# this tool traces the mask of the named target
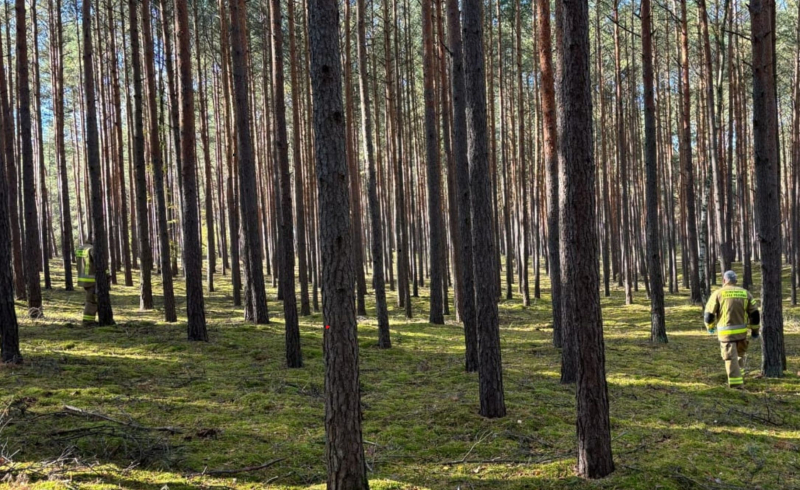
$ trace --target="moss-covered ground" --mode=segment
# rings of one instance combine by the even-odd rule
[[[452,315],[444,326],[428,325],[426,289],[414,301],[414,319],[406,319],[389,292],[392,350],[377,349],[377,328],[371,316],[359,319],[364,438],[373,489],[447,489],[532,488],[739,489],[800,488],[800,399],[798,310],[785,301],[788,370],[784,379],[759,379],[760,346],[753,342],[744,392],[728,389],[717,341],[702,330],[700,308],[690,305],[685,290],[667,297],[668,345],[649,343],[649,304],[642,285],[632,306],[625,306],[621,289],[602,301],[616,473],[600,481],[586,481],[575,477],[574,387],[559,384],[560,354],[551,344],[549,283],[542,277],[542,297],[523,309],[520,298],[500,301],[503,368],[508,417],[491,421],[478,416],[477,375],[463,372],[463,335]],[[258,326],[242,322],[243,310],[232,307],[230,282],[218,275],[217,291],[206,296],[210,343],[187,343],[184,323],[162,323],[160,309],[140,313],[137,288],[113,287],[116,327],[81,328],[82,291],[66,292],[56,269],[53,290],[45,292],[44,320],[27,320],[23,303],[18,303],[25,365],[0,368],[0,485],[9,488],[176,489],[324,488],[326,469],[324,460],[322,321],[320,313],[300,319],[305,368],[285,368],[282,308],[269,288],[271,325]],[[266,469],[214,476],[201,473],[256,466],[280,459]],[[70,413],[67,406],[105,416],[113,420]],[[183,282],[177,281],[179,307],[184,315]]]

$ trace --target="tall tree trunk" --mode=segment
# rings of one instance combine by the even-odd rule
[[[616,142],[617,156],[617,164],[619,169],[621,184],[621,221],[620,228],[622,251],[622,274],[624,279],[625,297],[626,306],[632,304],[633,300],[632,292],[633,272],[632,262],[634,255],[631,249],[630,236],[631,231],[628,174],[628,144],[626,140],[625,123],[625,113],[623,107],[623,86],[621,72],[622,71],[620,54],[621,50],[619,32],[620,28],[619,7],[619,0],[614,4],[614,35],[615,57],[615,82],[616,96],[615,101],[617,138]]]
[[[150,131],[150,141],[153,178],[153,185],[156,197],[157,230],[159,245],[159,253],[164,301],[164,313],[165,321],[170,322],[177,321],[173,279],[171,272],[171,255],[166,201],[164,185],[164,166],[159,131],[158,108],[156,100],[156,88],[155,83],[156,75],[154,59],[154,50],[151,26],[151,19],[150,0],[142,0],[142,22],[144,46],[145,78],[147,84]],[[166,17],[162,15],[161,22],[167,22]]]
[[[562,0],[563,53],[561,57],[562,69],[560,88],[564,111],[560,123],[560,149],[563,157],[561,173],[561,241],[567,260],[562,263],[562,277],[566,289],[572,289],[572,294],[566,293],[564,298],[574,298],[574,304],[564,304],[569,321],[574,323],[578,354],[577,399],[578,475],[589,478],[601,478],[614,471],[611,449],[609,406],[606,380],[602,317],[601,313],[597,264],[597,241],[595,219],[595,171],[593,150],[588,1],[573,2]]]
[[[195,36],[195,52],[198,68],[198,88],[201,119],[201,137],[203,149],[204,175],[204,189],[205,199],[204,203],[207,237],[207,289],[210,293],[215,291],[214,279],[217,258],[215,229],[213,177],[211,163],[206,88],[206,66],[202,63],[201,36]],[[195,30],[201,29],[198,20],[198,5],[194,4]]]
[[[360,174],[355,145],[353,143],[354,126],[352,87],[352,82],[350,7],[350,2],[346,2],[344,15],[345,21],[345,54],[344,79],[346,122],[347,154],[349,172],[352,219],[352,232],[354,236],[353,260],[356,273],[356,290],[357,312],[358,316],[366,316],[365,296],[366,292],[366,282],[364,269],[363,242],[361,208]]]
[[[483,0],[464,0],[464,23],[462,31],[464,47],[465,84],[466,90],[468,153],[470,170],[471,207],[473,228],[472,233],[474,261],[474,277],[483,279],[475,282],[476,307],[478,331],[480,414],[489,418],[503,417],[506,413],[503,386],[496,283],[489,278],[496,278],[495,243],[494,237],[486,231],[492,229],[492,193],[489,173],[488,144],[486,112],[486,96],[483,42]]]
[[[107,271],[108,263],[108,255],[106,233],[106,222],[103,210],[103,190],[101,184],[100,151],[97,118],[94,72],[93,50],[91,30],[91,0],[84,0],[82,8],[83,54],[85,109],[85,116],[86,132],[85,139],[90,188],[92,225],[94,244],[93,248],[96,273],[95,282],[98,311],[98,322],[100,326],[114,325],[113,311],[110,300],[109,279]]]
[[[339,47],[338,3],[333,0],[308,0],[311,79],[313,90],[314,128],[317,182],[320,219],[320,246],[322,262],[322,278],[324,330],[326,456],[328,467],[327,487],[331,490],[365,490],[369,489],[362,437],[357,335],[354,290],[354,276],[352,247],[354,238],[349,223],[348,167],[346,157],[344,110],[342,102],[341,63]]]
[[[382,222],[377,190],[377,182],[372,131],[371,101],[369,95],[365,20],[366,22],[365,0],[357,0],[357,25],[359,76],[359,86],[361,102],[362,124],[362,131],[368,171],[368,199],[371,229],[371,251],[373,266],[373,286],[375,290],[376,308],[379,334],[378,345],[382,348],[390,348],[391,344],[385,290],[383,246]]]
[[[198,218],[197,189],[195,161],[194,86],[193,88],[190,33],[186,0],[175,0],[175,20],[178,43],[177,53],[179,76],[181,117],[180,134],[181,171],[183,183],[183,238],[184,242],[183,251],[186,280],[187,308],[188,322],[187,326],[188,340],[193,341],[208,341],[205,317],[202,278],[202,256]]]
[[[521,237],[520,253],[521,259],[521,284],[523,299],[523,306],[530,306],[529,279],[529,242],[528,191],[526,153],[526,138],[524,100],[524,92],[522,62],[522,5],[521,0],[516,1],[516,53],[518,98],[517,102],[519,133],[519,140],[517,162],[520,167],[521,205],[522,222],[520,231]]]
[[[67,171],[65,141],[64,134],[65,130],[64,117],[63,32],[61,10],[61,0],[49,1],[49,22],[51,30],[51,41],[50,58],[53,95],[54,127],[54,140],[58,174],[60,210],[61,247],[65,284],[65,290],[70,291],[74,290],[72,264],[73,236],[69,187],[69,180]]]
[[[13,97],[11,69],[9,64],[9,76],[7,80],[5,70],[0,70],[0,104],[2,104],[2,112],[3,128],[2,141],[7,181],[8,203],[12,245],[14,290],[16,299],[23,300],[27,298],[26,289],[26,278],[24,273],[22,253],[22,229],[19,215],[18,190],[18,175],[14,148],[15,130],[14,115],[12,103],[9,99]],[[2,47],[4,43],[0,42],[0,58],[4,57]]]
[[[447,0],[448,30],[448,43],[452,61],[451,75],[453,116],[453,147],[455,158],[456,186],[461,252],[461,286],[459,300],[461,304],[461,318],[464,325],[466,350],[465,355],[465,365],[468,372],[477,371],[479,363],[475,300],[475,285],[473,265],[472,222],[466,111],[466,88],[460,14],[458,0]]]
[[[280,184],[280,196],[281,218],[279,239],[281,240],[281,264],[280,279],[282,286],[286,336],[286,353],[287,365],[291,368],[303,367],[294,280],[294,246],[291,187],[288,158],[284,87],[282,18],[279,0],[271,0],[272,49],[274,101],[275,132],[274,145]]]
[[[6,160],[7,156],[4,151],[0,151],[0,218],[0,270],[0,363],[20,364],[24,361],[20,351],[18,322],[15,309],[14,296],[14,289],[12,265],[13,261],[12,252],[12,236],[11,231],[12,223],[9,218],[8,181],[6,177]],[[0,74],[5,71],[4,65],[5,61],[0,51]],[[0,80],[3,90],[5,86],[4,80]],[[3,118],[2,126],[8,122]],[[6,131],[2,131],[3,136]],[[0,139],[5,137],[0,135]]]
[[[705,0],[698,0],[699,17],[703,55],[707,80],[705,84],[706,95],[708,124],[710,128],[710,159],[711,175],[714,181],[714,186],[716,200],[715,205],[715,240],[718,246],[718,258],[720,262],[720,274],[730,269],[732,260],[730,256],[729,244],[725,232],[724,204],[726,197],[724,192],[722,170],[722,152],[719,136],[720,129],[719,124],[719,119],[722,115],[716,113],[714,86],[714,75],[708,28],[708,17]],[[728,0],[726,0],[726,10]]]
[[[444,277],[444,267],[442,263],[443,235],[441,208],[441,174],[438,119],[436,112],[436,102],[434,88],[434,82],[436,75],[434,65],[434,39],[432,10],[430,2],[422,2],[423,42],[423,61],[425,116],[425,131],[427,172],[428,222],[429,220],[430,308],[429,321],[433,324],[444,324],[442,284]]]
[[[294,0],[287,0],[290,41],[290,60],[291,66],[290,71],[292,91],[292,123],[293,141],[292,146],[295,177],[295,197],[297,248],[298,264],[298,279],[300,283],[300,316],[310,316],[310,307],[308,291],[308,277],[305,206],[303,167],[303,161],[301,157],[300,120],[300,87],[297,72],[297,57]]]
[[[651,8],[650,0],[642,0],[641,9],[642,22],[641,27],[645,115],[645,137],[646,197],[647,214],[646,219],[648,270],[650,285],[651,315],[651,342],[667,343],[667,336],[665,322],[663,280],[661,259],[659,247],[658,182],[656,128],[656,112],[654,90]]]
[[[681,10],[681,78],[682,92],[682,140],[681,149],[683,153],[682,163],[683,161],[682,180],[684,191],[686,215],[688,259],[690,264],[689,271],[690,279],[691,301],[696,304],[702,303],[702,294],[700,285],[699,260],[696,211],[695,210],[695,196],[694,171],[692,159],[691,102],[689,79],[689,60],[688,35],[686,6],[687,0],[680,0]]]
[[[114,119],[115,155],[114,159],[118,182],[115,191],[119,199],[120,211],[119,221],[121,225],[120,234],[120,242],[124,272],[124,281],[126,286],[133,286],[131,253],[130,242],[129,216],[124,174],[124,154],[120,83],[118,73],[118,63],[115,24],[113,20],[111,1],[107,7],[109,14],[112,59],[111,70],[114,110],[115,114]]]
[[[138,6],[137,0],[128,0],[130,29],[131,59],[133,70],[134,104],[134,150],[133,154],[134,164],[134,173],[133,177],[136,185],[137,235],[139,246],[140,270],[140,310],[149,310],[153,308],[152,282],[152,250],[150,242],[149,219],[147,196],[147,184],[145,163],[144,134],[144,115],[142,77],[141,63],[142,59],[139,42],[139,31],[137,10]]]
[[[234,170],[233,165],[233,150],[234,140],[230,113],[232,104],[230,100],[230,79],[228,69],[230,57],[229,50],[228,16],[225,12],[225,0],[219,0],[220,14],[220,45],[222,57],[221,63],[221,72],[224,100],[224,133],[226,137],[225,152],[225,162],[228,173],[226,179],[226,192],[230,233],[231,278],[233,290],[233,302],[235,306],[241,306],[241,275],[239,229],[240,225],[239,214],[236,208],[233,179]]]
[[[261,235],[259,234],[255,161],[255,154],[249,118],[249,86],[246,55],[247,43],[247,33],[246,16],[244,0],[230,0],[231,30],[231,64],[232,68],[237,142],[237,154],[240,195],[240,200],[245,259],[250,264],[246,269],[248,276],[248,285],[246,289],[251,296],[249,319],[258,324],[269,323],[263,268]]]
[[[782,377],[785,369],[782,303],[781,224],[779,169],[779,158],[777,142],[778,121],[774,66],[775,48],[774,44],[775,36],[774,25],[775,5],[773,0],[752,0],[750,4],[753,78],[753,137],[756,187],[755,192],[756,226],[760,244],[762,283],[762,373],[768,377]]]
[[[45,290],[53,289],[50,275],[49,260],[51,256],[49,240],[49,233],[50,225],[48,213],[49,204],[47,190],[44,151],[44,139],[42,123],[41,84],[39,62],[33,64],[35,91],[35,111],[34,116],[36,120],[36,149],[37,153],[36,160],[38,164],[39,178],[38,188],[39,192],[39,204],[40,224],[39,228],[40,244],[40,262],[44,276]],[[33,41],[33,57],[39,61],[37,6],[37,1],[33,0],[31,4],[31,18]]]
[[[32,126],[30,106],[30,96],[26,17],[25,0],[16,0],[15,6],[16,14],[16,48],[18,99],[19,105],[18,109],[20,138],[20,158],[22,166],[22,178],[23,182],[25,241],[24,251],[26,288],[26,294],[28,302],[28,313],[31,318],[39,318],[43,315],[40,279],[39,275],[41,254],[39,231],[39,224],[36,201],[36,186],[34,174],[34,167],[32,141]]]
[[[544,142],[544,151],[547,206],[547,223],[549,270],[551,285],[551,300],[553,315],[553,342],[556,347],[562,347],[563,328],[562,324],[563,312],[561,306],[561,273],[559,243],[559,221],[558,198],[559,194],[558,157],[557,150],[558,144],[557,123],[550,23],[550,0],[536,0],[536,18],[539,37],[538,50],[541,78],[542,129]]]

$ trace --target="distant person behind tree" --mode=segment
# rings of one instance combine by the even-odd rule
[[[749,343],[747,336],[749,330],[754,339],[759,337],[760,314],[753,297],[749,291],[736,286],[737,277],[734,271],[726,271],[723,276],[723,287],[712,294],[705,308],[704,321],[709,334],[717,333],[721,346],[722,357],[725,361],[729,387],[738,389],[742,388],[746,356]]]
[[[96,323],[96,319],[98,308],[95,287],[95,267],[93,251],[93,246],[89,243],[80,246],[76,252],[77,263],[78,267],[78,284],[85,289],[85,302],[82,325],[85,326],[94,326]]]

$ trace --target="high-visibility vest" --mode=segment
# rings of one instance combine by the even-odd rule
[[[93,257],[93,247],[89,244],[84,244],[77,249],[76,253],[78,269],[78,283],[83,287],[92,287],[95,283],[95,269]]]

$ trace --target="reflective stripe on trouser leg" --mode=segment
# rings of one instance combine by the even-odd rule
[[[725,362],[729,385],[731,386],[744,384],[739,363],[738,348],[738,342],[721,342],[721,351],[722,357]]]
[[[95,286],[94,285],[85,288],[85,303],[83,315],[83,322],[95,322],[98,308],[97,305],[97,300],[95,292]]]

